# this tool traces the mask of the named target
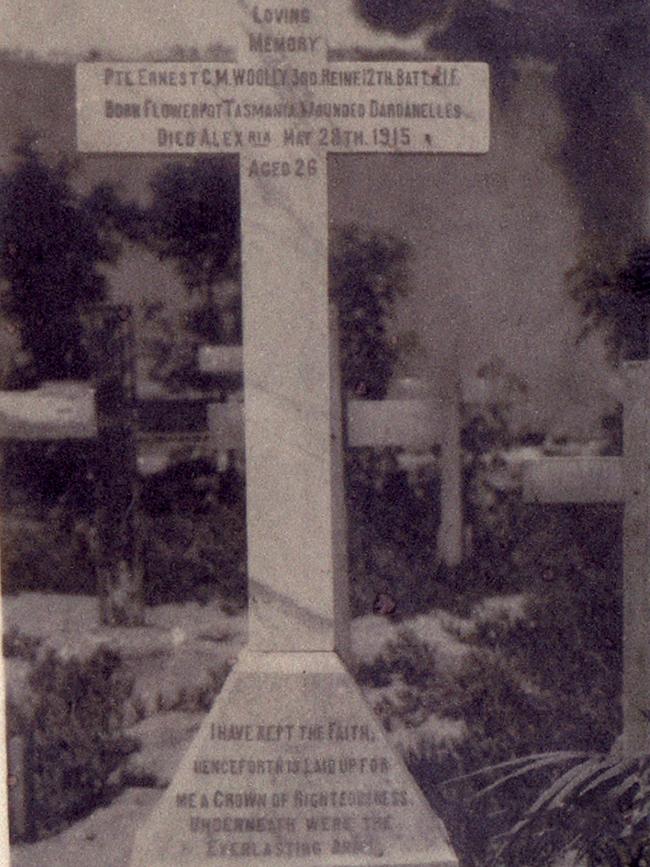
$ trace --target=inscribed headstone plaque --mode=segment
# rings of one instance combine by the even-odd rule
[[[77,67],[78,143],[81,152],[239,153],[241,179],[247,511],[250,600],[249,644],[135,847],[132,866],[211,864],[322,865],[456,865],[445,830],[410,777],[344,665],[350,658],[338,360],[329,337],[327,250],[327,152],[486,152],[488,145],[488,70],[484,64],[418,63],[392,64],[328,63],[324,1],[313,0],[298,7],[261,7],[241,1],[236,63],[92,63]]]

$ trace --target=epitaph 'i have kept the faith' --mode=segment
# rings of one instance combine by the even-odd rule
[[[263,864],[267,867],[343,865],[450,865],[457,863],[445,832],[348,673],[350,654],[341,417],[336,344],[329,339],[328,280],[327,154],[331,152],[484,153],[489,145],[489,78],[486,64],[328,62],[326,0],[313,0],[298,7],[261,6],[233,0],[233,28],[227,29],[221,20],[205,24],[221,42],[233,41],[237,59],[230,63],[91,63],[77,66],[78,147],[82,153],[233,154],[240,155],[248,562],[250,600],[249,641],[169,787],[136,839],[133,867]]]

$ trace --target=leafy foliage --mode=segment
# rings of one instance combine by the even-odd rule
[[[83,347],[79,311],[82,306],[102,300],[106,291],[106,280],[99,267],[115,261],[119,252],[116,231],[124,231],[129,221],[129,207],[119,204],[113,190],[107,185],[97,186],[87,197],[76,193],[73,182],[73,165],[64,159],[52,167],[46,164],[30,142],[25,142],[16,149],[18,160],[14,169],[0,174],[0,276],[4,282],[0,306],[3,313],[19,327],[23,349],[31,353],[31,379],[37,381],[48,378],[85,378],[88,374],[88,362]]]
[[[477,370],[477,377],[484,382],[489,392],[489,399],[480,404],[472,404],[465,406],[461,444],[468,453],[477,458],[493,452],[511,447],[515,443],[513,416],[514,409],[527,395],[527,385],[523,379],[509,371],[502,358],[495,356]]]
[[[586,321],[583,336],[595,328],[603,329],[613,358],[646,358],[648,353],[648,326],[650,319],[650,243],[647,239],[634,247],[623,261],[613,261],[588,253],[568,275],[570,291]]]
[[[237,173],[231,161],[210,157],[201,157],[191,162],[175,161],[168,163],[151,179],[152,203],[146,214],[148,244],[162,260],[171,259],[175,261],[179,273],[189,292],[203,291],[207,299],[211,299],[214,285],[227,271],[229,267],[236,269],[237,252],[239,241],[239,185]]]
[[[200,292],[203,298],[181,321],[173,321],[160,306],[150,306],[144,313],[150,336],[147,340],[147,349],[153,360],[152,375],[172,389],[188,387],[215,389],[214,377],[196,370],[197,347],[204,343],[241,341],[241,296],[232,290],[238,281],[238,251],[239,203],[235,180],[226,166],[212,160],[204,160],[195,167],[182,163],[171,163],[151,181],[155,199],[147,215],[151,225],[149,242],[162,258],[174,259],[189,292]],[[388,335],[388,323],[398,296],[408,292],[408,260],[411,252],[408,244],[386,233],[364,231],[353,224],[333,229],[330,248],[330,297],[338,305],[341,336],[341,360],[343,388],[349,393],[372,398],[383,397],[398,355],[397,342]],[[213,294],[218,281],[223,295],[218,301]],[[210,190],[215,202],[208,204],[202,199]],[[213,209],[221,215],[213,220]]]
[[[420,30],[426,35],[428,44],[433,49],[450,51],[460,59],[489,61],[499,75],[512,74],[515,59],[533,57],[549,62],[560,61],[571,48],[579,59],[596,51],[598,46],[616,45],[620,63],[617,73],[629,76],[638,88],[648,85],[641,77],[648,61],[644,56],[648,21],[647,8],[638,0],[625,0],[614,9],[601,2],[579,2],[568,5],[559,0],[543,3],[532,0],[517,0],[509,3],[477,0],[353,0],[356,9],[371,27],[390,30],[398,35],[408,35]],[[627,69],[623,57],[629,62]]]
[[[176,513],[145,520],[145,548],[144,553],[145,575],[145,599],[150,604],[193,600],[204,603],[216,595],[224,605],[234,610],[245,606],[247,595],[245,517],[242,503],[235,507],[216,503],[208,512],[193,515]]]
[[[387,336],[387,322],[393,311],[396,299],[408,291],[408,261],[411,251],[408,243],[389,234],[363,230],[351,224],[335,228],[331,242],[330,267],[330,297],[338,306],[340,327],[342,386],[345,393],[373,399],[383,398],[397,357],[397,344]]]
[[[427,584],[421,565],[429,557],[432,562],[438,516],[431,504],[436,502],[437,482],[432,473],[421,474],[413,485],[398,465],[394,449],[348,449],[346,454],[347,500],[351,518],[349,540],[353,612],[359,613],[371,610],[382,593],[393,595],[402,612],[422,605],[422,590]],[[344,394],[372,399],[384,398],[398,356],[397,342],[389,336],[388,326],[397,298],[409,290],[408,264],[411,251],[408,243],[389,234],[364,230],[353,224],[335,227],[330,244],[330,298],[337,305],[339,316],[342,390]]]
[[[154,381],[162,383],[169,392],[178,393],[189,388],[200,390],[204,388],[214,390],[214,377],[205,374],[196,367],[199,348],[207,342],[218,342],[218,313],[213,316],[213,326],[209,328],[202,328],[200,334],[192,327],[187,317],[173,317],[162,303],[144,305],[144,326],[141,337],[142,352],[148,359],[148,376]]]
[[[347,498],[349,521],[349,548],[352,610],[355,615],[373,611],[382,596],[391,599],[397,615],[402,616],[425,609],[430,605],[436,592],[433,576],[435,568],[436,533],[439,521],[438,499],[439,481],[432,466],[411,475],[399,467],[395,450],[349,449],[346,454]]]
[[[461,443],[463,451],[463,473],[464,519],[472,534],[473,566],[494,589],[504,589],[508,576],[512,574],[512,558],[520,538],[522,518],[521,498],[504,455],[515,444],[513,413],[516,405],[524,399],[527,393],[526,383],[508,370],[502,359],[496,357],[480,367],[477,372],[489,391],[489,398],[483,405],[469,404],[463,408]]]
[[[3,521],[1,540],[3,560],[2,589],[4,593],[35,592],[92,593],[95,589],[95,567],[92,548],[93,533],[90,522],[83,518],[75,519],[67,509],[50,511],[42,523],[25,519]]]
[[[389,728],[405,727],[417,731],[432,715],[465,723],[466,738],[452,746],[439,746],[422,736],[420,746],[408,756],[409,766],[432,803],[443,816],[466,867],[485,867],[490,837],[505,833],[517,820],[523,803],[531,803],[540,785],[551,784],[552,765],[540,766],[536,777],[521,775],[488,792],[480,802],[475,800],[480,784],[473,776],[454,786],[439,788],[438,781],[541,751],[607,751],[620,728],[621,618],[620,554],[616,555],[616,514],[595,511],[586,515],[540,508],[519,512],[520,531],[514,533],[515,545],[502,551],[479,549],[477,558],[462,569],[461,599],[468,602],[476,585],[484,594],[513,589],[529,594],[522,614],[478,619],[472,632],[459,631],[457,636],[468,648],[457,672],[440,665],[434,648],[401,629],[396,642],[384,648],[379,658],[359,672],[363,683],[380,688],[378,709]],[[528,862],[514,854],[499,867],[520,867]],[[440,584],[444,576],[430,578],[441,602]],[[449,597],[448,602],[459,610],[459,600]],[[605,526],[610,532],[599,540]]]
[[[522,505],[520,491],[502,452],[514,443],[512,418],[514,405],[526,392],[525,383],[508,372],[504,364],[496,358],[479,370],[489,389],[490,399],[482,406],[465,406],[462,422],[464,520],[472,533],[473,553],[470,560],[453,574],[437,566],[436,537],[440,519],[439,500],[440,486],[439,469],[433,456],[413,470],[400,466],[399,449],[350,449],[347,453],[347,496],[350,519],[349,540],[353,612],[369,613],[380,596],[389,596],[395,604],[394,613],[399,617],[427,609],[434,604],[447,606],[466,602],[473,593],[521,590],[531,578],[522,573],[520,545],[530,529],[530,515]]]
[[[93,487],[94,474],[93,470],[94,458],[93,444],[86,441],[70,441],[40,442],[19,441],[6,444],[6,466],[4,474],[5,497],[11,496],[10,505],[27,506],[36,514],[52,509],[67,511],[70,518],[83,515],[90,516],[94,507],[95,495]]]
[[[191,388],[212,390],[215,378],[196,369],[197,348],[204,343],[231,342],[233,336],[241,341],[241,298],[230,289],[217,300],[215,293],[217,284],[222,291],[225,281],[239,282],[240,207],[238,174],[233,160],[214,157],[202,157],[188,162],[176,160],[165,164],[150,180],[151,204],[143,213],[143,243],[162,260],[172,260],[189,296],[194,296],[194,305],[181,316],[173,317],[161,303],[146,305],[144,311],[145,334],[142,344],[152,360],[150,375],[173,391]],[[224,318],[232,318],[235,335],[224,335]]]
[[[233,467],[219,474],[209,461],[187,461],[147,480],[142,491],[142,532],[144,540],[145,596],[149,604],[192,600],[204,602],[216,595],[224,606],[234,611],[245,605],[247,597],[245,502],[244,477]]]
[[[81,817],[106,797],[115,781],[114,775],[136,747],[136,743],[124,734],[124,709],[132,688],[132,680],[123,672],[120,655],[101,646],[86,661],[74,657],[66,659],[51,651],[39,661],[28,678],[33,695],[28,716],[22,711],[24,724],[28,718],[33,780],[32,805],[34,832],[40,836],[58,830],[68,821]]]

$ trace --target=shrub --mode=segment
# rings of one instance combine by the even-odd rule
[[[195,515],[168,514],[143,521],[144,547],[145,599],[148,604],[193,601],[205,602],[215,596],[230,607],[241,608],[246,602],[247,590],[245,518],[243,503],[231,505],[215,504],[209,512]]]
[[[438,690],[446,688],[449,684],[448,678],[442,686],[443,675],[438,666],[435,650],[426,642],[421,640],[409,628],[403,628],[398,632],[395,640],[387,642],[381,655],[371,663],[363,663],[357,670],[357,679],[363,684],[374,687],[386,687],[398,679],[401,683],[400,699],[404,698],[411,689],[422,694],[424,690]],[[406,713],[404,707],[398,708],[393,704],[394,712],[382,714],[386,727],[390,730],[395,717],[404,718]],[[406,704],[411,705],[411,701],[407,700]]]
[[[55,442],[35,441],[11,441],[7,443],[2,495],[4,507],[21,507],[28,510],[30,514],[43,516],[53,509],[63,509],[75,518],[85,517],[90,518],[94,509],[95,497],[94,476],[95,444],[85,440],[64,440]]]
[[[11,658],[20,659],[30,662],[35,662],[37,658],[39,649],[42,643],[42,639],[38,637],[27,634],[14,625],[3,634],[2,654],[5,659]]]
[[[569,574],[529,600],[523,617],[480,620],[471,634],[463,636],[468,650],[457,672],[449,672],[439,665],[434,649],[406,630],[394,642],[387,644],[380,657],[358,673],[363,683],[379,688],[377,709],[389,729],[407,728],[427,730],[427,722],[432,716],[464,722],[467,737],[450,745],[409,737],[410,744],[418,744],[406,757],[414,776],[438,812],[443,816],[466,867],[485,866],[490,836],[506,832],[515,822],[523,803],[531,803],[539,786],[551,781],[552,768],[541,766],[535,779],[522,775],[486,795],[477,808],[474,799],[482,783],[471,776],[453,787],[439,787],[439,782],[520,756],[545,750],[606,751],[620,727],[620,597],[614,581],[578,561],[576,576]],[[561,560],[557,554],[553,575],[561,574]],[[583,585],[576,591],[571,582],[581,574]],[[525,864],[514,859],[512,865]]]
[[[91,546],[91,525],[84,517],[73,520],[71,515],[63,510],[50,510],[42,523],[22,518],[5,520],[2,529],[2,589],[4,593],[31,591],[74,593],[92,593],[95,588],[95,570]]]
[[[85,815],[107,796],[116,780],[115,774],[138,744],[124,734],[124,709],[132,688],[132,679],[124,673],[120,655],[101,646],[86,661],[73,657],[66,660],[51,650],[36,666],[28,678],[33,694],[30,710],[33,826],[38,836],[56,831],[66,823]],[[23,709],[22,728],[26,725]]]
[[[330,249],[330,298],[338,307],[341,338],[341,380],[344,393],[376,399],[383,397],[398,356],[397,345],[388,335],[387,325],[393,313],[398,296],[409,293],[409,262],[412,252],[409,242],[388,233],[362,230],[354,224],[333,227]]]
[[[436,532],[439,522],[438,497],[438,481],[432,466],[412,478],[398,466],[396,449],[358,449],[347,452],[347,487],[351,605],[354,614],[370,613],[380,593],[392,597],[397,615],[404,616],[426,608],[433,600],[436,588],[433,582],[435,571]]]

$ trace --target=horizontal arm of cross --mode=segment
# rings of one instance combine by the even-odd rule
[[[370,447],[399,446],[415,448],[427,448],[440,442],[442,435],[442,414],[435,411],[430,404],[422,400],[397,399],[393,400],[349,400],[347,406],[347,444],[351,447]],[[212,405],[209,409],[209,422],[211,434],[217,447],[224,450],[244,448],[244,407],[242,403],[222,403]]]
[[[26,391],[0,391],[0,440],[15,440],[42,441],[72,439],[91,439],[97,436],[97,426],[94,389],[78,383],[58,385]]]
[[[325,157],[328,152],[453,152],[484,153],[489,148],[489,72],[485,63],[351,62],[328,63],[325,36],[310,36],[321,50],[299,56],[278,54],[271,64],[264,52],[248,51],[251,33],[241,32],[237,63],[86,63],[77,65],[78,143],[81,152],[121,152],[246,153],[255,161],[265,151],[285,160],[294,152],[299,157]]]
[[[348,400],[346,418],[347,445],[351,447],[373,447],[396,446],[409,447],[417,449],[428,448],[441,442],[445,429],[445,405],[442,399],[418,399]],[[241,403],[213,404],[209,410],[209,420],[211,432],[218,447],[225,450],[244,448],[244,411]],[[240,372],[242,355],[241,346],[212,345],[199,347],[199,367],[203,372],[215,374],[230,374]],[[485,384],[482,380],[475,379],[469,381],[463,389],[463,397],[466,402],[485,403],[487,398]]]
[[[524,501],[532,503],[562,504],[577,503],[621,503],[624,499],[623,465],[620,457],[568,457],[566,458],[550,458],[528,463],[524,466],[523,491]]]

